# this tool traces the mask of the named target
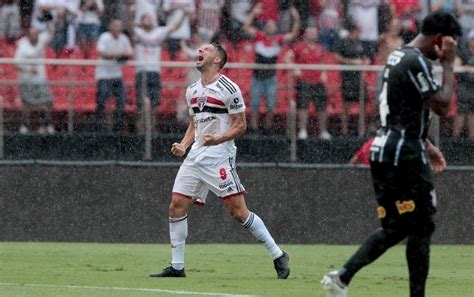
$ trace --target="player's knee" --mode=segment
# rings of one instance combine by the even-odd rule
[[[240,209],[232,209],[228,210],[229,214],[237,221],[240,223],[244,223],[248,216],[248,210],[238,208]]]
[[[172,217],[179,217],[185,215],[187,212],[187,208],[185,204],[180,201],[173,199],[172,200],[169,206],[169,216]]]

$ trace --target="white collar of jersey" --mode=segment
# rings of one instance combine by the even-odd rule
[[[222,91],[222,86],[220,89],[218,86],[218,82],[219,80],[222,76],[222,74],[219,74],[213,81],[206,85],[205,86],[202,82],[202,79],[199,80],[199,84],[204,88],[210,89],[218,92],[221,91]]]

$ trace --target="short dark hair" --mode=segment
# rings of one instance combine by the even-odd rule
[[[218,54],[221,59],[221,61],[219,64],[220,69],[222,69],[225,65],[227,62],[227,54],[225,50],[220,44],[216,43],[212,43],[213,46],[216,50]]]
[[[423,21],[421,27],[421,34],[428,36],[433,35],[440,34],[444,36],[462,36],[462,28],[456,17],[449,13],[439,11],[429,14]]]

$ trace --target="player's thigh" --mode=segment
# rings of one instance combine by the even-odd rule
[[[431,173],[428,165],[417,162],[396,166],[386,163],[372,162],[371,166],[371,170],[374,187],[378,204],[378,215],[384,228],[410,228],[422,218],[431,216],[436,212],[435,207],[435,201],[436,197],[431,180]]]
[[[199,169],[199,166],[187,160],[185,160],[181,166],[176,176],[172,192],[173,192],[173,195],[187,197],[195,203],[200,204],[204,204],[208,193],[208,188],[203,181],[203,177]]]
[[[210,190],[218,197],[225,200],[243,193],[245,193],[245,189],[241,183],[239,177],[235,168],[234,157],[227,158],[223,158],[215,161],[214,164],[207,166],[200,166],[200,176],[202,176],[204,182],[209,190]]]

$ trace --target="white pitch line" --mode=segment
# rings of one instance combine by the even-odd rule
[[[255,295],[251,295],[231,294],[227,293],[205,292],[199,292],[179,290],[170,290],[154,288],[138,288],[116,287],[88,286],[72,285],[63,285],[41,284],[32,284],[10,283],[0,283],[0,286],[19,286],[36,287],[53,288],[76,289],[106,290],[125,291],[150,292],[159,293],[163,293],[179,295],[189,295],[208,296],[231,297],[256,297]]]

